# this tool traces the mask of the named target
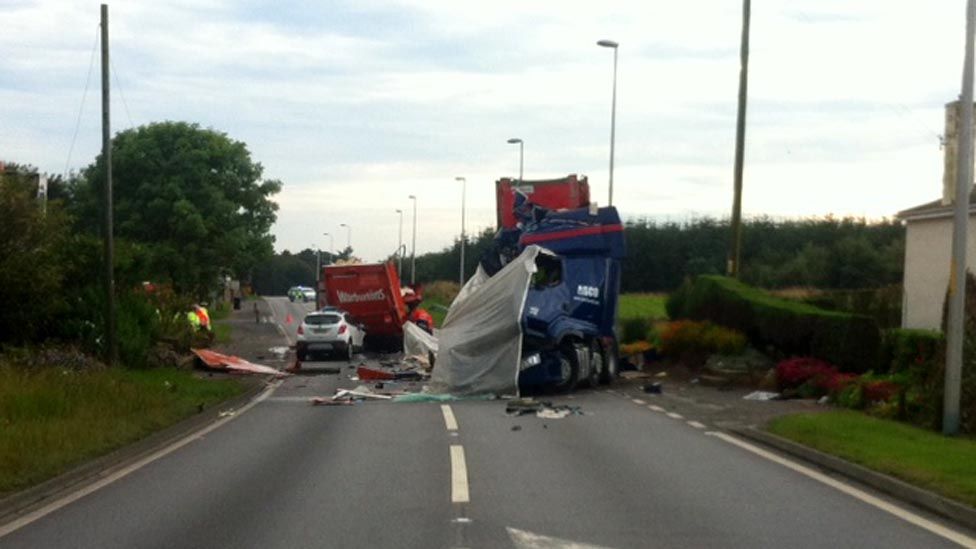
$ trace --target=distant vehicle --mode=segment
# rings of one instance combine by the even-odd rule
[[[287,295],[291,302],[300,301],[302,302],[315,301],[316,297],[316,293],[314,288],[299,286],[293,286],[288,290]]]
[[[304,318],[297,331],[296,353],[299,361],[305,361],[308,356],[315,353],[322,353],[346,358],[352,360],[354,353],[362,349],[365,330],[357,324],[348,312],[337,310],[333,311],[310,313]]]

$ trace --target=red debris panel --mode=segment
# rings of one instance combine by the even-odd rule
[[[268,374],[278,376],[284,376],[289,374],[273,368],[253,363],[236,356],[228,355],[207,349],[190,349],[208,368],[227,370],[241,373]]]
[[[357,375],[361,381],[384,380],[395,380],[397,376],[393,373],[364,366],[359,366],[357,369]]]

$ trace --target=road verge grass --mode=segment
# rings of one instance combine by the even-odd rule
[[[191,372],[167,368],[144,370],[113,369],[78,371],[53,367],[29,369],[0,363],[0,495],[24,488],[55,476],[84,461],[105,454],[196,413],[201,409],[242,393],[246,389],[240,381],[232,379],[217,380],[196,378]]]
[[[968,438],[952,438],[897,422],[874,418],[861,413],[849,411],[837,411],[815,414],[805,414],[781,417],[774,420],[767,429],[772,433],[826,453],[839,457],[976,507],[976,440]]]

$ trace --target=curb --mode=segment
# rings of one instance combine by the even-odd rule
[[[972,529],[976,529],[976,509],[956,501],[862,466],[808,447],[770,433],[750,427],[746,428],[735,427],[727,429],[733,433],[781,451],[842,475],[913,505],[954,521]]]
[[[178,440],[186,437],[220,419],[220,412],[229,408],[237,409],[251,401],[267,387],[265,382],[249,382],[252,386],[236,397],[215,404],[205,410],[110,453],[86,462],[58,476],[0,499],[0,525],[6,524],[55,500],[101,479],[141,459]]]

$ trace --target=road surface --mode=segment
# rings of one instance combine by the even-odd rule
[[[580,407],[585,414],[556,419],[505,416],[503,401],[403,404],[371,402],[345,407],[312,407],[309,397],[331,394],[337,386],[353,387],[347,362],[306,363],[311,373],[323,366],[340,368],[341,374],[292,376],[263,396],[262,400],[209,432],[73,502],[29,517],[20,528],[0,527],[0,548],[202,548],[391,547],[444,548],[643,547],[953,547],[973,544],[973,534],[871,494],[787,462],[780,462],[694,418],[665,414],[647,397],[615,390],[591,390],[551,400]],[[293,338],[296,319],[306,306],[270,299],[276,322],[293,317],[281,330]]]

